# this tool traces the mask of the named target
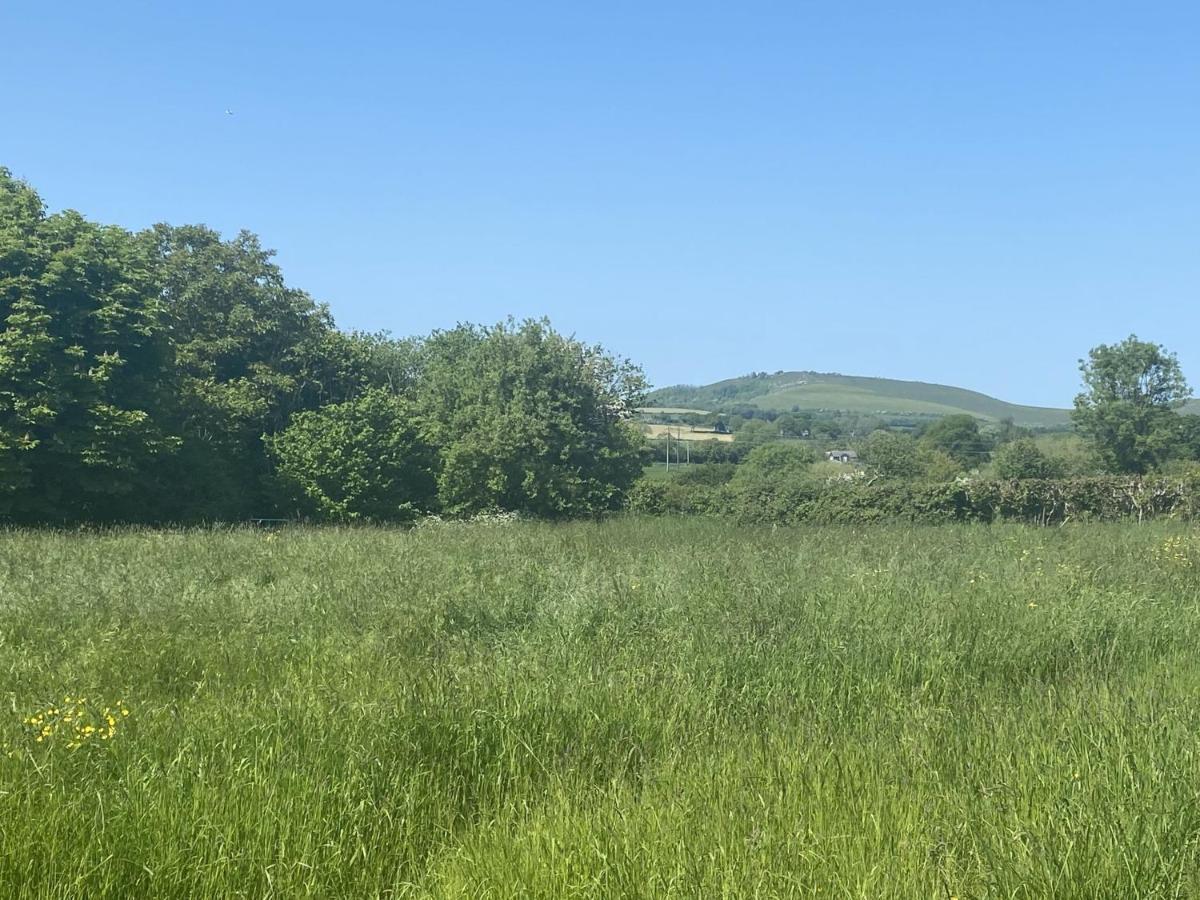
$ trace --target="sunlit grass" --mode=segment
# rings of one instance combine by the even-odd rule
[[[599,525],[447,524],[417,529],[0,535],[0,894],[20,896],[432,896],[1186,897],[1200,893],[1200,538],[1185,526],[974,527],[769,530],[710,521],[630,520]],[[82,717],[97,730],[77,739]]]

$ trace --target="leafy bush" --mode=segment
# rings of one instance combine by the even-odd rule
[[[716,486],[728,483],[740,468],[732,463],[703,463],[683,466],[674,477],[676,483],[684,485],[693,485]]]
[[[1038,479],[1051,478],[1061,474],[1060,467],[1037,446],[1036,442],[1029,438],[1023,438],[1000,446],[994,453],[994,470],[997,477],[1005,479]]]
[[[502,323],[488,328],[467,325],[435,334],[426,343],[416,395],[442,459],[437,488],[442,506],[450,514],[467,515],[484,511],[515,511],[552,518],[591,514],[618,507],[642,470],[641,435],[629,422],[644,395],[645,381],[640,369],[625,360],[615,358],[598,346],[588,346],[554,331],[546,320]]]
[[[861,446],[861,456],[871,473],[886,479],[915,479],[929,481],[948,481],[960,474],[964,467],[959,459],[937,445],[923,440],[919,442],[907,434],[880,430],[871,434]]]
[[[721,511],[726,494],[722,487],[695,483],[686,483],[675,481],[652,481],[643,478],[633,485],[628,495],[626,508],[631,512],[660,515],[683,514],[709,514]]]
[[[354,400],[295,415],[287,429],[266,440],[269,452],[276,463],[279,488],[289,503],[307,514],[339,521],[370,520],[405,520],[434,507],[436,494],[436,452],[421,436],[422,427],[409,402],[377,388]]]
[[[1200,515],[1200,475],[1192,475],[1146,478],[1115,476],[1066,479],[1029,479],[939,482],[839,480],[824,483],[804,477],[779,481],[736,481],[717,489],[641,483],[635,492],[639,500],[629,508],[636,512],[723,514],[747,524],[861,524],[890,521],[930,523],[1019,521],[1038,525],[1087,520],[1143,520],[1162,517],[1192,519]]]
[[[773,481],[793,479],[806,475],[810,467],[816,460],[816,454],[808,445],[792,442],[772,442],[754,448],[737,468],[733,480],[740,482],[751,481]]]
[[[953,458],[962,467],[967,468],[978,467],[987,461],[990,444],[988,438],[980,433],[979,424],[974,417],[964,414],[956,414],[946,416],[930,424],[921,431],[920,443],[929,448],[939,450]]]
[[[879,430],[871,434],[861,446],[861,457],[871,471],[885,478],[914,478],[922,474],[922,468],[919,448],[915,440],[908,434]]]

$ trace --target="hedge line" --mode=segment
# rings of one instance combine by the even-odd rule
[[[636,485],[629,498],[629,510],[649,514],[695,514],[728,516],[749,524],[859,524],[882,521],[935,522],[979,522],[1014,521],[1048,525],[1072,521],[1146,519],[1167,517],[1190,520],[1200,517],[1200,479],[1193,477],[1161,477],[1102,476],[1065,479],[963,481],[951,483],[925,483],[890,481],[858,482],[824,482],[805,480],[781,483],[734,484],[715,486],[643,481]]]

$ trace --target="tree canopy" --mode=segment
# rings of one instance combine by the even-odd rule
[[[1176,356],[1160,345],[1143,341],[1132,335],[1117,344],[1096,346],[1080,364],[1085,390],[1076,397],[1073,417],[1077,430],[1091,441],[1096,451],[1112,471],[1142,473],[1167,460],[1179,450],[1181,426],[1175,413],[1191,394]]]
[[[268,449],[276,465],[276,477],[285,508],[309,515],[341,521],[369,520],[384,521],[406,520],[437,508],[437,450],[424,438],[426,430],[411,403],[390,391],[374,388],[350,400],[295,414],[287,428],[267,439]]]
[[[777,441],[755,447],[737,468],[736,479],[740,482],[759,480],[780,481],[805,476],[817,458],[812,448],[797,442],[781,442]]]
[[[404,520],[430,511],[452,515],[509,510],[550,518],[590,515],[621,507],[648,460],[634,419],[648,387],[640,368],[602,348],[559,333],[545,319],[458,326],[411,339],[339,331],[327,307],[286,281],[271,252],[249,231],[227,239],[205,225],[156,225],[139,233],[91,222],[73,210],[50,214],[34,189],[0,168],[0,523],[221,521],[298,514],[337,521]],[[1118,344],[1096,346],[1080,364],[1085,389],[1075,398],[1074,425],[1089,443],[1086,464],[1044,454],[1027,432],[1008,421],[984,429],[969,415],[947,415],[912,434],[882,430],[879,418],[831,411],[761,411],[735,390],[718,412],[683,413],[695,420],[727,422],[737,435],[734,443],[703,442],[690,447],[696,460],[729,464],[698,469],[679,484],[806,482],[819,443],[853,437],[870,472],[885,479],[948,481],[987,462],[996,439],[995,473],[1005,478],[1046,478],[1070,471],[1146,472],[1180,460],[1200,460],[1200,418],[1176,414],[1191,393],[1174,353],[1132,335]]]
[[[432,442],[443,449],[438,491],[444,508],[453,514],[495,510],[519,510],[550,517],[593,513],[616,507],[642,470],[641,436],[629,422],[635,409],[644,402],[646,383],[639,367],[554,331],[546,320],[509,321],[490,327],[466,325],[432,335],[424,344],[416,397],[429,423]]]
[[[917,443],[910,435],[882,430],[871,433],[861,448],[861,455],[868,468],[882,477],[899,479],[919,477],[922,473],[923,468]]]
[[[0,513],[17,521],[84,518],[101,521],[136,516],[142,494],[155,491],[162,460],[177,451],[180,442],[169,418],[159,413],[172,401],[173,354],[166,311],[154,277],[154,266],[146,242],[119,228],[98,226],[71,211],[48,216],[38,195],[0,169],[0,419]]]
[[[287,283],[269,251],[248,231],[227,240],[208,227],[158,225],[139,233],[93,223],[72,211],[49,216],[35,191],[0,168],[0,520],[26,522],[233,520],[298,511],[335,520],[402,519],[424,511],[516,510],[549,517],[592,513],[616,507],[641,469],[641,436],[629,421],[646,387],[637,366],[555,331],[546,321],[463,326],[414,340],[340,332],[326,308]]]
[[[990,443],[980,430],[978,421],[972,416],[965,414],[953,414],[944,417],[928,425],[921,433],[920,440],[923,445],[931,449],[940,450],[965,468],[977,467],[987,461],[990,447]]]
[[[1039,448],[1032,438],[1025,437],[1002,445],[996,450],[993,459],[996,476],[1007,479],[1050,478],[1060,474],[1060,466]]]

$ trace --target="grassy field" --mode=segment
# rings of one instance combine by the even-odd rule
[[[1065,427],[1070,422],[1068,410],[1012,404],[981,393],[951,386],[911,381],[807,372],[781,372],[768,376],[735,378],[705,386],[677,386],[658,389],[651,394],[651,401],[674,406],[696,405],[713,409],[728,403],[743,403],[767,410],[787,411],[795,407],[806,411],[837,410],[876,415],[944,415],[965,413],[987,420],[998,420],[1009,417],[1022,426]]]
[[[560,526],[492,523],[385,530],[0,535],[0,884],[6,897],[541,897],[1168,898],[1200,895],[1200,537],[1182,526],[977,527],[769,530],[679,519]]]
[[[649,415],[676,415],[687,414],[708,415],[709,411],[700,409],[675,407],[657,407],[649,406],[639,408],[637,411],[642,414]]]
[[[677,472],[682,470],[677,463],[669,466],[664,462],[657,461],[645,467],[643,471],[643,477],[651,481],[666,481],[674,477]]]

